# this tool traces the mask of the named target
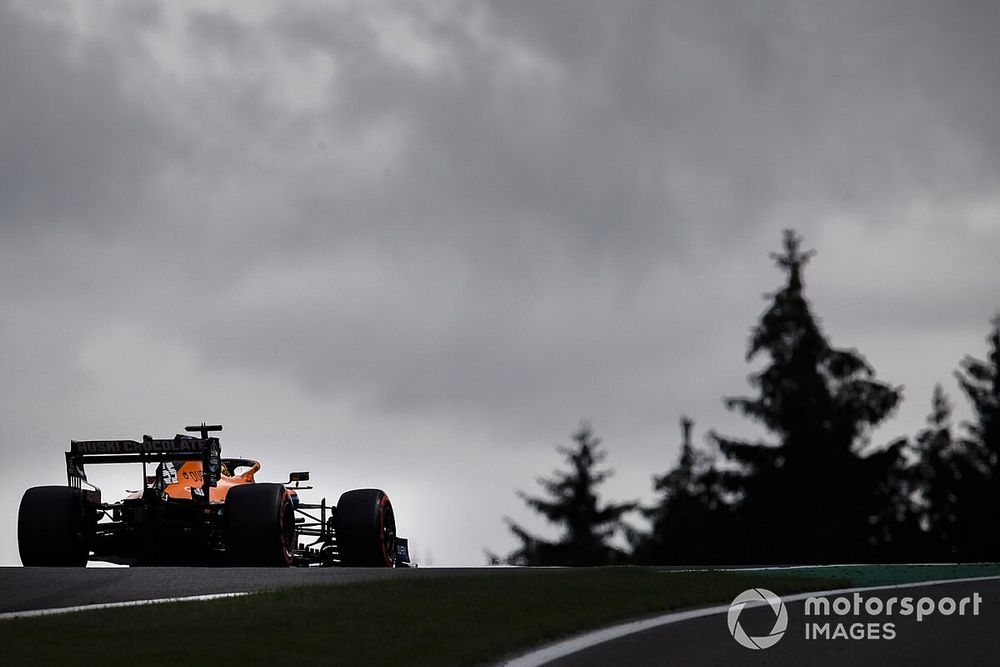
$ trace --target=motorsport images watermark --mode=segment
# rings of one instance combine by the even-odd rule
[[[944,616],[965,616],[971,606],[971,615],[979,616],[982,597],[978,592],[957,600],[951,597],[934,598],[930,597],[894,596],[883,599],[875,596],[864,596],[858,591],[850,597],[810,597],[806,599],[804,612],[807,617],[820,617],[824,622],[806,620],[805,639],[876,639],[893,640],[896,635],[896,623],[883,619],[915,616],[916,622],[922,622],[926,617],[936,614]],[[868,616],[875,621],[846,623],[829,620],[834,616],[843,617],[848,615],[854,617]]]
[[[982,597],[978,592],[958,599],[951,597],[931,597],[893,596],[884,599],[876,596],[864,596],[858,591],[851,596],[827,597],[807,597],[804,607],[806,640],[891,640],[896,637],[897,629],[895,619],[899,617],[914,617],[918,623],[935,614],[946,616],[979,615]],[[731,635],[741,646],[756,650],[772,647],[783,637],[788,627],[788,614],[784,603],[779,596],[763,588],[745,590],[732,601],[727,616],[728,627]],[[754,607],[769,606],[774,615],[774,625],[768,634],[750,637],[740,622],[740,615],[748,605]],[[856,618],[868,617],[875,620],[850,622],[838,621],[838,616]]]

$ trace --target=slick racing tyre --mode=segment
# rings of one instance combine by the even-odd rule
[[[224,511],[227,533],[227,551],[230,555],[229,561],[234,565],[247,566],[286,567],[292,564],[297,541],[293,502],[289,491],[281,484],[261,483],[232,487],[227,494]]]
[[[18,545],[20,558],[24,566],[71,567],[82,567],[86,565],[89,554],[89,539],[96,519],[87,515],[81,491],[65,486],[30,487],[23,495],[18,513]]]
[[[336,512],[335,533],[341,564],[349,566],[374,567],[395,567],[397,554],[395,521],[391,502],[383,491],[376,489],[359,489],[346,492],[339,499]]]

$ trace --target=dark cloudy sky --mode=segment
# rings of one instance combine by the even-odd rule
[[[905,385],[906,403],[874,441],[919,430],[939,380],[966,413],[951,374],[964,354],[983,355],[990,318],[1000,307],[1000,4],[993,2],[468,2],[40,3],[0,0],[0,536],[0,564],[17,564],[15,521],[18,498],[27,485],[64,482],[62,454],[71,438],[170,436],[187,423],[221,421],[225,453],[263,457],[262,477],[280,481],[289,469],[307,469],[330,500],[352,485],[387,488],[418,558],[438,564],[482,564],[484,546],[502,552],[514,546],[501,520],[505,513],[543,530],[513,494],[561,463],[555,450],[585,417],[603,438],[617,474],[605,489],[610,497],[650,499],[649,476],[674,464],[682,412],[695,418],[699,442],[707,429],[754,435],[755,428],[724,410],[720,397],[747,391],[746,335],[782,277],[768,259],[785,227],[796,227],[818,254],[807,271],[808,293],[835,345],[859,348],[887,382]],[[107,471],[109,500],[139,482],[129,471]]]

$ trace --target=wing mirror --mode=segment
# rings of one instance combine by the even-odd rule
[[[300,487],[300,483],[309,481],[310,477],[310,473],[306,471],[299,472],[293,472],[289,473],[289,480],[284,484],[289,485],[294,484],[294,488],[312,488],[310,487]]]

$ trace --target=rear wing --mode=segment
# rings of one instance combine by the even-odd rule
[[[71,488],[81,489],[83,483],[87,483],[85,464],[156,463],[170,461],[197,460],[202,462],[203,480],[201,497],[207,502],[209,497],[209,489],[217,485],[221,474],[221,448],[218,437],[207,437],[207,431],[202,430],[202,437],[178,435],[171,439],[155,439],[145,435],[142,441],[116,440],[71,441],[70,451],[66,453],[68,483]]]

